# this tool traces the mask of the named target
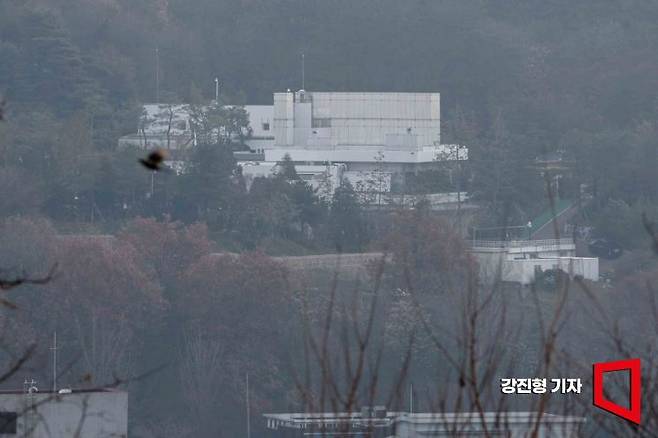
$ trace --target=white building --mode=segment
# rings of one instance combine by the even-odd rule
[[[16,436],[36,438],[59,437],[127,437],[128,429],[128,392],[112,389],[78,390],[60,390],[57,394],[50,391],[39,391],[33,387],[26,391],[0,391],[0,436]]]
[[[274,105],[244,105],[249,118],[250,132],[245,142],[255,154],[240,154],[240,160],[244,161],[243,174],[246,179],[259,177],[288,153],[302,177],[315,186],[326,180],[329,173],[332,179],[331,185],[334,189],[347,179],[358,192],[368,193],[380,202],[384,194],[403,193],[406,176],[423,170],[436,169],[443,162],[458,162],[468,159],[468,149],[462,146],[441,144],[440,127],[440,93],[377,93],[311,92],[302,91],[274,93]],[[192,108],[188,105],[150,104],[144,106],[139,132],[119,138],[119,145],[146,148],[157,147],[176,150],[184,149],[195,144],[195,138],[190,121]],[[252,163],[256,161],[265,161],[258,167]]]
[[[358,93],[336,92],[299,92],[274,93],[274,144],[265,150],[265,161],[277,162],[287,153],[296,164],[322,165],[326,163],[341,163],[345,165],[344,178],[349,180],[353,186],[366,185],[370,191],[387,193],[392,190],[398,191],[404,183],[405,174],[435,168],[438,162],[468,160],[468,148],[457,145],[443,145],[440,141],[440,93]]]
[[[598,281],[599,277],[599,267],[598,258],[584,257],[576,257],[576,247],[572,238],[562,238],[560,239],[530,240],[508,240],[504,241],[486,240],[471,240],[471,252],[475,257],[479,265],[481,279],[487,283],[491,283],[499,280],[519,283],[525,285],[533,283],[538,272],[553,270],[558,270],[567,274],[571,277],[579,276],[587,280]]]

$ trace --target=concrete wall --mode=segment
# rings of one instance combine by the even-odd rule
[[[587,280],[598,281],[599,275],[598,258],[578,257],[569,256],[565,257],[554,256],[550,253],[543,254],[538,258],[527,258],[519,259],[505,249],[491,250],[473,249],[472,253],[476,258],[480,271],[480,278],[486,283],[491,283],[498,280],[516,282],[526,285],[532,283],[535,279],[535,269],[538,268],[544,271],[552,269],[559,269],[571,276],[580,276]]]
[[[531,413],[511,412],[498,414],[484,413],[484,422],[476,413],[450,414],[405,414],[399,418],[396,424],[395,438],[417,438],[434,436],[482,437],[484,433],[483,421],[487,426],[488,436],[512,438],[525,438],[531,435],[536,422]],[[539,422],[537,438],[576,438],[585,419],[578,417],[557,416],[546,413]]]
[[[301,162],[341,162],[350,163],[354,162],[369,163],[375,163],[379,160],[385,163],[434,163],[440,161],[449,161],[457,159],[462,160],[468,159],[468,149],[461,147],[459,154],[452,153],[451,145],[441,145],[424,147],[417,150],[389,149],[384,145],[379,146],[365,145],[314,147],[310,147],[306,144],[292,147],[276,147],[265,151],[265,161],[280,161],[285,154],[289,154],[294,161]],[[280,138],[276,137],[275,144],[279,144]]]
[[[535,278],[535,270],[540,269],[543,271],[555,269],[559,269],[568,274],[572,277],[579,276],[592,281],[598,281],[599,277],[598,266],[598,258],[570,257],[556,257],[558,258],[510,260],[505,261],[502,280],[519,282],[522,284],[529,284],[533,282]]]
[[[359,275],[367,273],[368,267],[382,261],[383,253],[374,252],[372,253],[338,254],[309,255],[307,256],[290,256],[274,257],[275,260],[283,264],[289,269],[293,271],[318,270],[324,270],[330,272],[338,271],[338,273],[347,274]]]
[[[274,133],[274,122],[273,105],[245,105],[244,108],[248,115],[253,137],[258,139],[271,138],[271,142],[273,143]],[[266,130],[267,126],[270,128]]]
[[[292,146],[294,143],[294,94],[290,92],[285,93],[274,93],[274,108],[273,110],[274,118],[275,147],[279,146]],[[274,161],[281,159],[278,156]]]

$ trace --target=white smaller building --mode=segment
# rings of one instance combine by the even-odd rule
[[[33,386],[24,391],[0,391],[0,436],[22,436],[34,438],[65,437],[127,437],[128,429],[128,392],[114,389],[62,390],[56,393],[49,391],[40,391]]]
[[[519,283],[525,285],[534,283],[537,273],[550,270],[558,270],[567,274],[571,277],[579,276],[586,280],[599,281],[599,267],[598,258],[584,257],[577,257],[575,242],[570,238],[562,238],[560,239],[530,240],[510,240],[506,241],[486,240],[476,240],[470,241],[471,253],[475,256],[480,268],[480,278],[488,284],[499,280]]]

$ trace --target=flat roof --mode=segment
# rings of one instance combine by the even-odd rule
[[[404,413],[397,418],[398,421],[402,421],[416,423],[466,423],[482,421],[480,413],[476,412],[460,412],[456,413]],[[539,416],[539,412],[510,411],[512,412],[483,412],[484,422],[490,422],[503,421],[507,423],[524,423],[536,421]],[[556,423],[581,423],[586,421],[584,417],[543,413],[539,422]]]
[[[113,388],[99,388],[79,389],[75,389],[62,387],[58,390],[54,392],[50,389],[39,390],[33,393],[33,395],[46,394],[50,394],[65,395],[70,394],[93,393],[114,393],[127,392],[121,389]],[[18,394],[23,395],[28,393],[24,390],[20,389],[21,390],[0,390],[0,395],[16,395]],[[60,393],[61,390],[71,391],[69,392],[64,392]]]
[[[356,411],[351,413],[344,412],[334,413],[267,413],[262,415],[267,418],[289,424],[310,423],[318,423],[348,421],[360,421],[364,420],[373,421],[388,421],[392,420],[396,421],[428,424],[433,423],[445,423],[449,424],[478,422],[482,421],[480,413],[476,412],[428,413],[386,412],[386,418],[368,417],[363,418],[360,412]],[[525,423],[536,421],[540,414],[536,412],[513,411],[509,412],[483,412],[484,421],[490,423],[501,421],[508,423]],[[542,413],[540,423],[584,423],[587,419],[579,416],[561,415],[549,413]]]

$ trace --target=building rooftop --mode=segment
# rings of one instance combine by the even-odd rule
[[[126,391],[120,389],[103,387],[99,388],[82,388],[78,389],[68,388],[63,387],[54,392],[50,388],[36,391],[32,393],[32,395],[47,394],[57,394],[62,395],[73,394],[77,394],[102,393],[122,393]],[[8,395],[27,394],[27,391],[20,389],[16,389],[14,390],[0,390],[0,395]]]
[[[417,423],[444,423],[449,424],[479,422],[483,420],[479,412],[460,412],[458,413],[402,413],[396,420]],[[501,422],[509,424],[514,423],[531,423],[536,421],[540,418],[537,412],[483,412],[484,422],[490,423]],[[552,413],[542,413],[540,421],[546,423],[584,423],[586,418],[577,416],[550,414]]]

